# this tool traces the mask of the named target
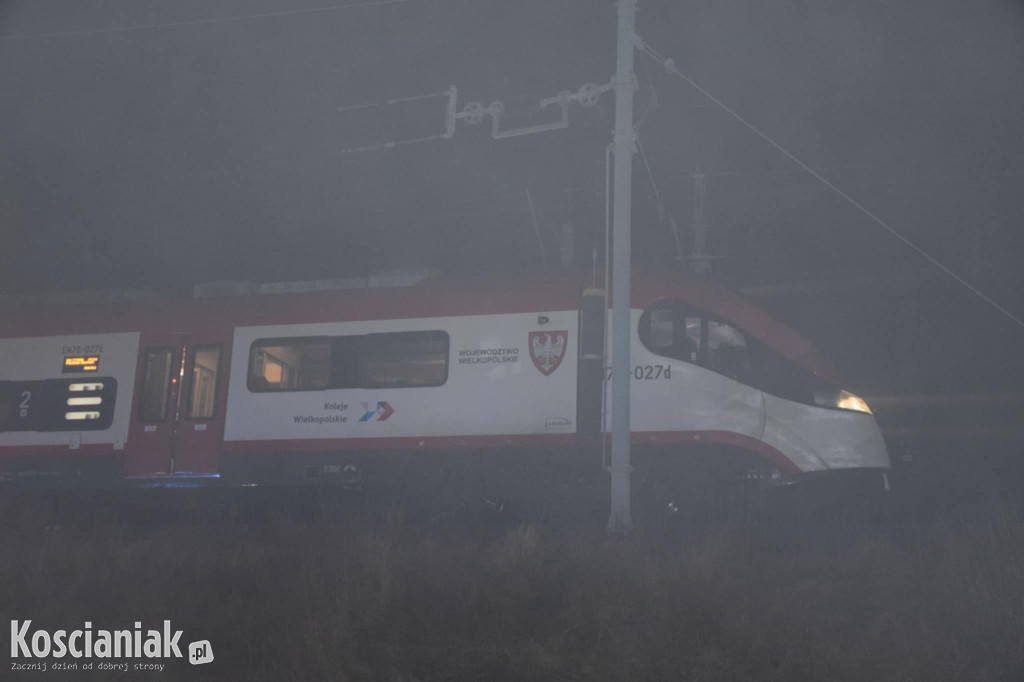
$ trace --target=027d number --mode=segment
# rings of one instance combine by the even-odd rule
[[[671,365],[665,365],[657,364],[655,365],[639,365],[634,367],[632,372],[634,380],[648,380],[671,379]],[[611,380],[612,376],[612,367],[606,367],[606,380]]]

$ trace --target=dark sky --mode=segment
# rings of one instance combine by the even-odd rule
[[[610,0],[414,0],[388,5],[216,22],[106,31],[325,6],[330,0],[194,0],[173,2],[150,0],[7,0],[0,9],[0,291],[117,286],[181,290],[198,281],[239,278],[274,280],[342,277],[395,267],[430,266],[449,272],[538,269],[542,266],[525,196],[532,192],[550,253],[557,248],[551,232],[570,219],[585,250],[603,229],[603,154],[614,121],[610,95],[593,108],[573,107],[569,130],[494,141],[483,127],[461,127],[454,139],[345,155],[351,147],[436,134],[443,128],[443,98],[366,110],[338,111],[339,107],[459,87],[461,102],[503,100],[516,123],[537,121],[536,100],[590,82],[607,82],[614,69],[615,4]],[[698,1],[641,0],[637,32],[703,86],[898,229],[1015,312],[1024,315],[1024,9],[1011,0]],[[695,166],[709,174],[706,211],[723,274],[738,285],[927,271],[928,264],[681,81],[647,59],[638,65],[640,135],[667,207],[688,225]],[[635,254],[639,264],[670,265],[675,252],[669,228],[658,220],[649,179],[638,157],[635,166]]]

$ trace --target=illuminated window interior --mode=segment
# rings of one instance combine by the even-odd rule
[[[298,339],[294,340],[280,339],[254,344],[252,360],[250,367],[250,385],[256,390],[306,390],[326,388],[330,380],[331,364],[331,347],[328,339]]]
[[[192,418],[206,419],[214,417],[217,378],[220,355],[220,347],[201,347],[195,349],[193,353],[193,364],[192,381],[188,416]]]
[[[443,385],[447,379],[449,348],[448,333],[441,331],[383,333],[349,336],[259,340],[252,345],[249,370],[249,389],[256,392],[283,390],[313,390],[329,388],[350,388],[425,387]]]

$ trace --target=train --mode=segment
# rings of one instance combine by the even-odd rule
[[[389,469],[412,467],[420,478],[402,478],[401,488],[408,491],[434,473],[488,461],[498,469],[469,477],[486,487],[514,477],[511,471],[541,451],[540,470],[518,485],[530,487],[567,461],[584,461],[600,471],[610,423],[610,302],[598,275],[582,272],[416,278],[377,286],[250,286],[241,291],[209,290],[202,296],[4,306],[0,345],[0,488],[329,486],[361,490],[388,479]],[[637,476],[658,488],[674,478],[704,482],[690,468],[698,460],[718,477],[783,486],[855,481],[857,489],[888,490],[890,466],[886,445],[870,408],[849,390],[833,365],[808,340],[740,294],[709,280],[677,272],[634,273],[631,283],[631,439]],[[677,467],[642,474],[646,461]]]

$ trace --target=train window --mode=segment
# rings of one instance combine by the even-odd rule
[[[362,364],[363,388],[402,387],[425,387],[442,385],[447,381],[449,348],[449,335],[443,331],[370,334],[364,337],[362,345]]]
[[[645,311],[641,317],[639,329],[640,339],[647,349],[658,355],[688,362],[698,362],[701,356],[701,350],[707,345],[701,340],[707,336],[703,332],[700,317],[682,302],[671,300],[664,300],[656,303]]]
[[[662,349],[669,348],[673,345],[674,338],[673,329],[673,311],[670,307],[651,310],[650,323],[650,343],[653,347]]]
[[[331,374],[329,384],[330,388],[355,388],[363,386],[363,370],[361,362],[364,336],[342,336],[331,338],[332,351]]]
[[[708,318],[707,326],[706,366],[714,371],[748,384],[753,374],[751,358],[744,335],[733,326]]]
[[[251,350],[248,383],[250,391],[318,390],[332,388],[384,388],[440,386],[446,382],[448,370],[449,336],[445,331],[427,331],[368,334],[370,335],[287,339],[265,339],[254,342]]]
[[[249,389],[256,392],[271,391],[312,390],[324,389],[329,386],[331,375],[331,340],[326,337],[264,339],[254,342],[251,349],[248,382]]]
[[[754,337],[746,335],[733,325],[720,320],[681,301],[663,299],[653,304],[641,315],[638,331],[642,343],[650,352],[663,356],[694,363],[780,398],[813,405],[815,392],[830,389],[829,383],[784,357]]]
[[[190,395],[187,416],[194,419],[209,419],[214,417],[218,372],[221,350],[219,346],[195,347],[192,353],[192,371]]]
[[[138,417],[139,421],[163,421],[166,417],[167,411],[168,393],[171,371],[173,350],[169,348],[150,348],[145,351],[143,373],[143,378]]]
[[[753,375],[752,359],[745,336],[736,327],[718,320],[680,301],[666,299],[656,302],[641,315],[639,330],[640,339],[647,349],[655,354],[700,365],[716,372],[747,383]]]
[[[748,344],[752,359],[753,377],[749,383],[764,392],[783,399],[810,405],[815,405],[814,392],[833,389],[829,383],[809,370],[805,369],[763,344],[753,340]]]

